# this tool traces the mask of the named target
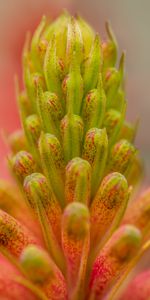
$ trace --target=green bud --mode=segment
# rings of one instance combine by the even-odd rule
[[[39,155],[37,145],[38,147],[38,141],[40,136],[41,130],[41,125],[38,116],[34,114],[35,115],[31,115],[25,119],[25,125],[24,123],[25,129],[26,138],[27,138],[30,149],[30,150],[32,153],[38,164],[39,166],[40,162],[39,159]]]
[[[126,121],[124,123],[121,130],[119,137],[119,139],[125,139],[129,141],[130,142],[134,142],[134,141],[136,134],[139,123],[139,120],[138,120],[134,123],[136,124],[132,124]]]
[[[84,203],[88,205],[90,201],[91,183],[91,167],[89,163],[87,161],[80,158],[75,158],[70,161],[66,167],[66,171],[65,190],[65,196],[67,203],[74,201],[80,202]]]
[[[68,69],[71,64],[74,51],[76,53],[76,57],[77,65],[80,65],[83,60],[83,43],[81,31],[77,21],[74,17],[71,17],[70,20],[70,22],[68,22],[67,39],[66,59],[66,64]]]
[[[106,29],[109,39],[108,41],[102,43],[103,61],[103,68],[104,70],[111,67],[114,67],[116,63],[117,59],[117,48],[118,48],[116,39],[111,27],[109,23],[110,22],[106,22]]]
[[[41,284],[48,279],[49,276],[52,276],[53,272],[50,258],[46,251],[38,247],[33,245],[30,245],[26,247],[21,254],[20,259],[21,264],[26,272],[28,276],[34,283]]]
[[[36,168],[36,165],[34,160],[31,154],[25,151],[20,151],[11,159],[10,160],[10,166],[13,173],[17,179],[20,183],[23,183],[25,177],[29,175],[34,172],[35,172]]]
[[[20,151],[23,150],[27,150],[28,148],[27,142],[23,131],[21,130],[22,129],[18,130],[13,133],[7,137],[6,136],[7,142],[13,154],[15,154]]]
[[[130,167],[130,164],[132,164],[132,161],[136,151],[135,147],[126,140],[121,140],[115,144],[112,149],[111,152],[109,159],[107,168],[108,172],[117,171],[123,174],[127,171],[128,167]]]
[[[46,134],[42,133],[39,142],[39,149],[42,165],[44,172],[48,179],[49,183],[61,205],[62,206],[64,206],[64,201],[65,203],[64,196],[64,181],[63,177],[64,173],[64,160],[63,158],[61,146],[58,139],[53,135],[48,133]]]
[[[16,81],[17,97],[17,99],[20,110],[20,113],[23,119],[33,113],[33,111],[31,103],[25,91],[20,92],[19,89],[19,87],[17,87],[18,83]]]
[[[101,74],[99,76],[98,86],[97,89],[94,89],[89,92],[86,97],[84,101],[82,112],[83,120],[85,125],[84,126],[85,132],[86,134],[87,130],[94,127],[101,128],[105,112],[106,104],[106,98],[105,93],[103,89]]]
[[[40,39],[46,25],[46,18],[44,15],[43,17],[33,36],[31,43],[31,57],[34,64],[37,70],[41,72],[42,70],[42,65],[40,59],[40,51],[39,47]]]
[[[114,68],[108,68],[105,73],[104,80],[104,85],[105,91],[107,98],[107,107],[110,108],[114,107],[114,101],[117,95],[120,85],[121,85],[124,78],[124,66],[125,54],[123,53],[120,59],[119,68],[119,70],[118,70]]]
[[[63,228],[63,232],[64,230],[70,238],[79,240],[85,238],[86,235],[88,234],[90,225],[89,218],[89,212],[87,206],[81,203],[75,202],[73,202],[67,206],[64,212],[62,224]]]
[[[85,95],[91,90],[95,88],[97,84],[100,71],[101,71],[102,61],[101,45],[99,35],[96,35],[94,42],[91,48],[91,50],[89,56],[87,60],[85,60],[84,67],[83,77],[84,85],[84,95]]]
[[[108,108],[113,106],[113,104],[114,98],[115,98],[119,88],[120,84],[120,76],[119,71],[114,68],[108,68],[105,74],[104,81],[104,86],[107,99],[107,106]]]
[[[81,156],[81,151],[83,135],[83,122],[80,116],[76,115],[71,115],[73,116],[67,115],[62,119],[61,124],[61,129],[63,145],[64,152],[65,162],[67,162],[72,159],[72,158]]]
[[[42,126],[44,131],[48,133],[51,133],[56,135],[56,137],[60,138],[59,125],[61,119],[63,115],[62,105],[61,104],[56,94],[49,92],[48,91],[43,93],[43,92],[40,86],[37,87],[38,99],[38,111]]]
[[[112,238],[112,244],[110,248],[110,253],[114,253],[112,254],[117,257],[120,261],[128,260],[135,255],[141,244],[141,240],[142,238],[141,233],[139,229],[132,225],[125,225],[121,227],[120,228],[120,233],[122,230],[122,234],[121,235],[117,237],[117,232],[116,235],[116,240],[115,237],[115,233],[114,236],[114,241]]]
[[[125,116],[126,106],[124,106],[122,112],[119,112],[113,109],[109,109],[106,113],[103,125],[106,129],[109,140],[109,147],[111,147],[116,141],[123,126],[124,118]]]
[[[108,151],[108,141],[107,134],[105,129],[101,129],[93,128],[88,131],[86,135],[85,140],[83,151],[83,158],[85,159],[91,164],[92,168],[92,199],[95,194],[98,188],[103,175],[106,163]]]
[[[88,56],[91,49],[92,44],[94,40],[94,32],[90,25],[84,21],[84,19],[79,16],[77,16],[77,21],[79,25],[82,35],[84,48],[84,58],[88,58],[86,57]]]
[[[54,34],[48,45],[45,56],[44,63],[44,73],[47,87],[50,92],[56,93],[56,94],[61,100],[62,98],[61,79],[61,69],[57,55],[56,50],[56,38]]]
[[[81,107],[82,103],[83,93],[83,80],[81,76],[80,70],[80,66],[78,63],[77,56],[77,52],[74,51],[72,54],[72,59],[70,65],[69,72],[67,76],[67,81],[65,78],[66,90],[66,103],[67,111],[76,114],[80,114]]]
[[[126,102],[125,97],[125,92],[121,89],[120,88],[117,92],[117,93],[112,104],[112,108],[120,112],[122,111],[122,109]]]

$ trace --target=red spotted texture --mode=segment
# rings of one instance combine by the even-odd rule
[[[28,229],[27,229],[16,220],[8,214],[1,210],[0,211],[0,245],[7,249],[10,253],[18,257],[21,253],[24,248],[29,244],[37,244],[38,242],[38,240],[34,237],[32,235]]]
[[[32,156],[29,152],[23,151],[21,151],[16,154],[16,155],[11,161],[11,163],[12,169],[15,175],[19,180],[21,182],[23,182],[24,178],[32,173],[36,171],[36,165],[34,160]]]
[[[77,202],[76,202],[69,204],[69,205],[66,209],[63,216],[62,229],[62,245],[66,260],[67,264],[67,279],[70,293],[72,293],[73,290],[74,289],[78,279],[80,264],[86,264],[87,255],[89,250],[89,219],[88,210],[85,205],[81,204]],[[82,251],[83,253],[83,260],[82,257]]]
[[[64,277],[61,272],[57,267],[57,266],[53,264],[53,273],[51,277],[50,275],[50,279],[49,277],[46,282],[42,285],[41,286],[43,290],[48,297],[48,299],[55,300],[68,300],[68,294],[67,285]]]
[[[116,231],[108,241],[100,252],[95,261],[92,268],[92,271],[90,276],[89,289],[88,293],[93,296],[92,300],[98,300],[102,299],[103,292],[106,292],[109,287],[122,272],[127,265],[129,261],[137,251],[140,245],[140,241],[141,235],[140,237],[139,232],[137,229],[130,226],[122,226]]]
[[[32,212],[28,206],[26,205],[25,200],[20,192],[17,187],[15,187],[9,183],[5,181],[0,181],[0,209],[1,209],[13,217],[26,227],[32,232],[34,233],[34,235],[38,237],[42,244],[43,244],[43,240],[42,236],[41,229]]]
[[[101,239],[112,223],[115,217],[117,218],[117,214],[119,214],[119,210],[125,203],[127,199],[128,193],[128,185],[126,180],[122,174],[115,172],[110,174],[105,177],[104,178],[94,199],[91,205],[90,211],[91,213],[91,233],[92,245],[94,242],[94,246]]]
[[[120,172],[124,174],[128,167],[132,161],[133,157],[135,153],[135,149],[133,145],[131,144],[126,140],[122,140],[117,143],[116,143],[112,149],[110,157],[108,166],[109,172],[116,171]]]

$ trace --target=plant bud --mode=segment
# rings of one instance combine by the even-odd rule
[[[85,61],[84,66],[83,78],[84,84],[84,94],[85,96],[88,92],[96,87],[98,81],[98,77],[101,70],[102,62],[102,55],[101,44],[99,36],[100,35],[96,35],[96,36],[87,60]]]
[[[107,107],[110,108],[114,105],[113,104],[114,98],[115,98],[119,88],[120,84],[120,76],[119,71],[114,68],[108,68],[105,74],[104,81],[104,86],[107,99]]]
[[[78,63],[77,56],[77,52],[74,51],[72,54],[72,59],[70,65],[69,71],[66,83],[66,103],[67,111],[72,113],[78,115],[80,114],[82,102],[83,94],[83,80],[81,76],[80,70],[80,66]]]
[[[74,17],[71,17],[70,20],[69,24],[68,22],[67,38],[67,42],[66,57],[66,61],[67,67],[68,69],[71,64],[71,63],[74,51],[76,54],[76,60],[78,65],[80,65],[83,59],[83,42],[80,28],[77,21],[76,21]]]
[[[62,119],[61,124],[61,130],[62,136],[63,146],[65,161],[66,163],[72,159],[72,158],[81,156],[81,152],[83,133],[83,122],[81,118],[77,115],[67,115]],[[74,137],[73,139],[71,138]]]
[[[132,143],[132,141],[133,143],[136,135],[138,124],[139,123],[137,120],[135,124],[132,124],[126,121],[125,121],[122,127],[119,137],[119,139],[125,139]]]
[[[13,255],[17,257],[18,257],[23,249],[29,244],[36,244],[39,242],[32,235],[29,230],[24,227],[24,226],[11,216],[3,211],[1,209],[0,212],[0,246],[1,246]]]
[[[115,144],[112,149],[110,155],[109,161],[107,167],[108,172],[112,172],[116,171],[122,173],[124,175],[130,165],[131,163],[132,165],[133,158],[135,154],[136,150],[133,145],[126,140],[121,140]]]
[[[36,165],[34,160],[31,154],[25,151],[20,151],[11,159],[10,160],[10,166],[13,173],[19,182],[22,184],[24,180],[24,178],[34,172],[35,172],[36,168]]]
[[[106,129],[109,141],[109,147],[111,147],[116,141],[122,128],[124,120],[125,111],[125,107],[124,107],[122,112],[119,112],[113,109],[108,110],[105,116],[105,117],[103,125]]]
[[[62,93],[60,75],[60,67],[58,59],[56,52],[56,38],[54,34],[53,36],[47,47],[46,53],[44,61],[44,73],[47,87],[49,91],[56,94],[59,98],[60,99],[62,99]]]
[[[57,201],[50,190],[46,178],[42,174],[38,173],[34,173],[31,175],[26,177],[24,183],[24,191],[28,200],[29,204],[36,214],[41,225],[42,230],[46,245],[51,254],[54,259],[62,269],[63,267],[63,259],[59,244],[57,239],[59,239],[60,231],[61,210],[59,205]]]
[[[84,129],[85,133],[91,128],[95,127],[100,128],[101,128],[105,112],[106,104],[106,97],[103,88],[102,79],[100,74],[97,89],[94,89],[89,92],[86,97],[84,101],[82,112],[83,119],[85,126],[84,124]]]
[[[77,202],[73,202],[67,206],[64,212],[62,222],[62,245],[67,264],[67,276],[70,294],[71,297],[77,284],[79,287],[81,283],[80,281],[81,279],[83,284],[83,278],[85,275],[85,268],[87,261],[89,249],[89,232],[90,228],[89,217],[89,212],[87,206],[83,204]]]
[[[46,251],[40,248],[33,245],[28,245],[23,251],[20,257],[21,264],[26,272],[29,278],[37,285],[42,289],[49,299],[56,300],[58,299],[58,289],[59,291],[59,299],[62,300],[67,300],[67,290],[66,283],[64,277],[61,272],[52,260]]]
[[[27,117],[25,122],[26,124],[26,134],[28,139],[29,145],[32,145],[33,147],[37,146],[39,137],[40,136],[41,128],[41,127],[38,116],[34,114],[35,115],[31,115]]]
[[[25,83],[28,97],[31,103],[32,107],[32,110],[35,114],[37,111],[37,103],[36,99],[37,97],[36,88],[37,84],[41,84],[43,88],[45,84],[43,76],[39,73],[31,73],[28,67],[27,74],[25,79]]]
[[[119,223],[123,213],[126,207],[129,196],[128,184],[125,178],[122,174],[116,172],[108,175],[104,178],[94,199],[91,205],[91,232],[92,244],[94,245],[98,243],[108,229],[110,230],[111,226],[115,226]]]
[[[110,22],[106,22],[106,29],[108,36],[109,40],[105,42],[102,43],[103,62],[103,68],[104,70],[110,67],[114,67],[116,63],[117,57],[117,48],[118,48],[116,39],[111,27],[109,23]]]
[[[46,280],[47,280],[49,276],[53,276],[53,271],[51,267],[51,261],[49,256],[46,251],[38,247],[33,245],[29,245],[23,250],[21,254],[20,259],[21,264],[25,270],[31,280],[36,283],[41,283],[41,284]]]
[[[46,18],[44,15],[40,23],[34,33],[33,38],[32,36],[31,47],[31,57],[34,64],[37,70],[41,72],[42,70],[42,65],[40,60],[40,56],[39,49],[40,39],[46,25]]]
[[[94,263],[92,271],[90,277],[89,290],[89,294],[93,300],[97,300],[102,299],[104,290],[106,290],[115,280],[117,278],[121,275],[124,270],[127,263],[133,259],[139,248],[141,243],[141,235],[139,230],[135,227],[131,225],[127,225],[121,227],[113,234],[111,238],[106,244],[100,253],[97,257]]]
[[[122,108],[126,103],[127,102],[125,98],[125,92],[121,89],[123,88],[119,88],[112,104],[112,108],[121,112],[122,110]]]
[[[88,131],[86,135],[85,140],[83,151],[83,158],[85,159],[91,164],[92,168],[92,199],[95,194],[99,186],[100,182],[102,178],[105,167],[107,157],[108,147],[108,140],[107,136],[106,131],[105,129],[101,129],[93,128]]]
[[[89,163],[87,161],[80,158],[73,158],[68,164],[66,168],[66,172],[65,189],[65,196],[67,203],[75,201],[83,203],[88,205],[90,201],[91,183],[91,167]]]
[[[53,135],[48,133],[46,134],[42,133],[39,142],[39,150],[42,164],[44,172],[48,179],[49,183],[53,190],[61,206],[64,206],[64,201],[65,203],[64,196],[64,181],[63,177],[64,173],[64,161],[61,146],[58,139]]]
[[[86,59],[89,54],[89,53],[91,49],[92,44],[94,40],[94,32],[92,28],[83,20],[85,19],[83,19],[79,16],[77,16],[77,21],[79,25],[81,32],[83,40],[84,50],[83,48],[84,52],[84,58]]]
[[[16,153],[22,150],[27,150],[28,148],[27,142],[23,131],[20,129],[21,130],[17,130],[11,134],[7,137],[5,138],[7,138],[7,142],[13,154],[18,154]]]
[[[33,113],[33,111],[31,103],[26,93],[26,91],[24,91],[20,92],[19,89],[18,85],[19,85],[17,81],[16,82],[16,87],[17,101],[20,109],[20,113],[22,117],[22,119],[26,118],[29,115]]]
[[[40,86],[37,87],[38,98],[37,96],[38,102],[38,111],[42,126],[44,131],[48,133],[51,133],[56,135],[56,137],[60,138],[59,125],[61,119],[63,115],[62,106],[56,94],[49,92],[48,91],[43,93],[43,92]]]

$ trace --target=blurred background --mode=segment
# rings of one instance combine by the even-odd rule
[[[150,128],[150,49],[150,37],[149,33],[150,23],[150,0],[128,0],[124,1],[118,0],[58,0],[51,1],[47,0],[0,0],[0,18],[1,22],[0,31],[0,119],[0,128],[10,132],[19,127],[19,119],[16,107],[13,78],[15,73],[21,74],[21,51],[26,31],[28,30],[33,31],[43,14],[49,15],[53,18],[58,15],[63,8],[67,8],[72,13],[78,12],[89,21],[94,28],[104,37],[105,35],[104,26],[105,20],[110,20],[113,28],[117,37],[118,43],[120,47],[120,51],[126,49],[126,90],[128,101],[128,119],[133,121],[140,116],[140,124],[136,144],[140,151],[143,157],[145,166],[145,186],[150,183]],[[0,177],[6,178],[8,175],[5,158],[6,154],[6,148],[0,136]]]

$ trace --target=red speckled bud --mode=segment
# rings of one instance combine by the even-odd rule
[[[120,219],[127,204],[128,199],[129,195],[128,186],[127,182],[124,176],[119,173],[115,172],[110,174],[104,178],[94,199],[91,205],[91,233],[92,245],[96,245],[108,230],[112,224],[113,225],[119,223]]]
[[[92,271],[90,276],[89,291],[92,300],[98,300],[102,299],[103,293],[107,291],[107,289],[123,271],[128,262],[132,259],[138,250],[140,246],[141,240],[141,235],[139,230],[135,227],[130,225],[126,225],[121,227],[114,233],[110,239],[106,244],[97,257],[93,265]]]
[[[0,211],[0,245],[4,247],[6,249],[12,254],[16,256],[19,256],[22,250],[29,244],[36,244],[37,242],[36,238],[34,238],[30,232],[22,225],[15,219],[13,217],[1,210]]]
[[[66,260],[67,264],[67,278],[69,287],[70,295],[73,295],[73,293],[83,292],[83,285],[85,274],[87,260],[88,256],[89,248],[89,230],[90,226],[89,213],[87,206],[83,204],[77,202],[73,202],[66,207],[63,217],[62,222],[62,245]],[[69,298],[72,299],[74,298]]]
[[[63,261],[62,253],[61,252],[59,243],[60,239],[61,213],[61,209],[59,204],[53,194],[49,188],[46,178],[42,174],[38,173],[34,173],[26,177],[24,183],[24,190],[29,203],[32,208],[36,214],[40,223],[43,233],[45,240],[46,245],[51,254],[54,259],[58,264],[58,265],[62,267]]]

